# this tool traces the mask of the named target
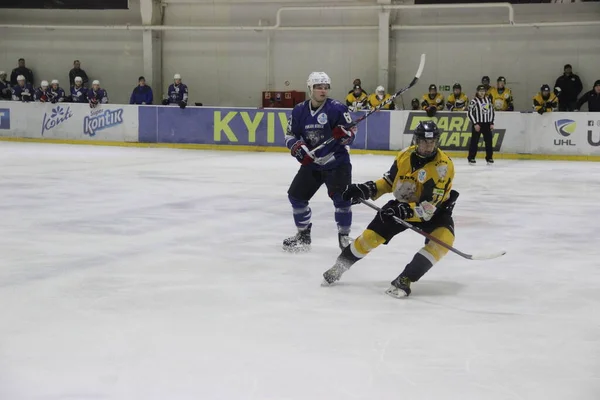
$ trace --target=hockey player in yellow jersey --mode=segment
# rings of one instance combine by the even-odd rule
[[[430,107],[434,107],[438,111],[442,111],[444,108],[444,96],[440,93],[437,92],[437,88],[435,84],[431,84],[429,87],[429,93],[423,95],[421,103],[421,109],[427,111]]]
[[[385,88],[382,86],[378,86],[375,93],[371,94],[368,98],[369,109],[373,109],[383,102],[387,101],[391,96],[385,92]],[[395,110],[395,105],[393,101],[388,104],[381,109],[388,110]]]
[[[484,94],[491,99],[491,91],[492,87],[490,84],[490,77],[488,76],[483,76],[481,80],[481,85],[483,85],[485,89],[486,93]]]
[[[394,198],[384,205],[363,233],[354,241],[342,250],[334,265],[323,274],[325,285],[330,285],[339,280],[344,272],[381,244],[388,244],[393,237],[408,228],[397,222],[394,217],[407,221],[451,246],[454,241],[454,225],[452,217],[452,211],[458,195],[452,188],[454,177],[454,166],[452,161],[442,150],[438,149],[440,134],[439,129],[433,121],[422,121],[414,130],[413,145],[403,150],[398,154],[389,171],[385,173],[381,179],[348,186],[342,196],[356,204],[363,200],[370,199],[375,200],[387,193],[393,193]],[[417,281],[437,262],[447,253],[447,249],[426,239],[424,247],[419,250],[397,278],[393,280],[387,294],[397,298],[411,295],[411,283]]]
[[[367,109],[368,97],[363,91],[361,87],[357,85],[352,92],[347,95],[346,100],[346,104],[350,111],[357,111]]]
[[[541,115],[546,112],[557,111],[559,104],[559,100],[555,93],[551,92],[549,85],[545,84],[541,86],[540,91],[533,98],[533,106],[535,111]]]
[[[460,83],[455,83],[453,86],[453,92],[448,97],[446,102],[446,106],[449,111],[466,111],[469,101],[467,95],[462,92],[462,87]]]
[[[506,79],[500,75],[497,80],[497,87],[490,87],[487,93],[491,97],[494,108],[497,111],[514,111],[512,92],[510,89],[505,87],[506,83]]]

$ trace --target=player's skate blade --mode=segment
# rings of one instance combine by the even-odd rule
[[[411,282],[408,278],[401,275],[393,281],[391,282],[391,286],[387,289],[385,293],[392,297],[399,298],[408,297],[411,293],[411,287],[410,289]]]
[[[401,298],[408,297],[408,294],[403,290],[396,287],[392,285],[384,292],[388,295],[395,298]]]

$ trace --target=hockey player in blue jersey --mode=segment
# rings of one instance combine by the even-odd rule
[[[331,81],[328,75],[323,72],[314,72],[309,75],[307,83],[310,99],[295,106],[290,117],[286,134],[286,145],[301,165],[288,190],[288,197],[292,206],[294,220],[298,231],[296,235],[283,240],[283,249],[290,252],[309,251],[311,243],[311,212],[309,201],[324,183],[327,187],[329,196],[332,200],[335,208],[335,219],[338,229],[338,245],[343,249],[351,242],[349,235],[352,221],[351,202],[342,199],[342,193],[351,182],[351,164],[347,146],[353,143],[356,128],[345,129],[352,121],[347,106],[328,97]],[[313,155],[310,151],[332,137],[336,140],[320,149]]]
[[[31,84],[27,83],[25,77],[22,75],[18,75],[17,80],[17,85],[12,88],[12,99],[15,101],[29,102],[34,100],[33,95],[34,97],[34,90]]]
[[[4,71],[0,71],[0,100],[11,100],[12,96],[12,89],[9,81],[7,81],[7,73]]]
[[[87,103],[87,95],[88,89],[83,86],[83,82],[82,78],[78,76],[74,80],[75,85],[70,87],[71,99],[72,103]]]
[[[40,87],[35,90],[34,99],[37,102],[49,102],[50,100],[50,95],[48,81],[44,80],[41,83]]]
[[[59,87],[59,81],[55,79],[51,81],[51,83],[49,93],[50,101],[51,103],[64,102],[65,100],[65,93],[63,89]]]
[[[174,74],[174,83],[169,86],[168,91],[168,99],[163,100],[163,105],[179,105],[183,109],[187,106],[188,98],[188,87],[182,83],[180,74]]]
[[[90,107],[93,108],[97,107],[98,104],[108,104],[108,98],[107,93],[105,89],[100,88],[100,83],[97,79],[92,82],[92,88],[89,90],[87,95]]]

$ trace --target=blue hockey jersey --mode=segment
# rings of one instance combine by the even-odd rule
[[[345,126],[349,125],[352,121],[347,106],[335,100],[329,98],[317,109],[312,111],[311,101],[307,100],[295,106],[290,117],[286,134],[286,145],[290,150],[298,140],[302,140],[306,143],[309,150],[314,148],[332,137],[332,132],[335,127],[340,125]],[[324,160],[323,162],[310,164],[313,168],[320,169],[331,169],[336,167],[343,163],[350,163],[349,154],[345,146],[340,144],[337,140],[317,151],[315,156]]]
[[[35,91],[34,96],[34,100],[37,101],[49,101],[51,100],[50,96],[51,96],[49,88],[43,89],[42,87],[38,87]]]
[[[188,87],[182,83],[178,85],[171,84],[168,89],[168,99],[170,104],[177,104],[182,101],[187,102],[188,100]]]
[[[59,87],[56,90],[51,87],[50,86],[49,92],[49,96],[50,100],[52,103],[63,102],[65,101],[65,93],[63,89]]]
[[[26,102],[33,101],[35,92],[31,84],[26,83],[24,87],[17,85],[12,88],[12,99],[16,101],[22,101]]]
[[[99,104],[107,104],[108,102],[108,98],[107,93],[105,89],[100,88],[96,91],[92,89],[89,89],[87,96],[88,100],[95,99],[96,99]]]
[[[70,92],[71,94],[71,98],[73,103],[87,103],[88,101],[87,97],[88,91],[88,89],[82,86],[78,87],[74,86],[71,86]]]

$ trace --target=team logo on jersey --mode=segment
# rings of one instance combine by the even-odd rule
[[[323,113],[322,113],[318,115],[317,120],[319,124],[324,125],[328,122],[328,119],[327,114]]]
[[[448,166],[446,165],[447,164],[437,165],[436,170],[438,175],[441,180],[445,179],[445,178],[447,174]]]
[[[420,169],[418,173],[418,178],[417,178],[420,183],[424,183],[426,178],[426,171],[424,169]]]
[[[574,120],[568,119],[560,119],[555,122],[555,130],[561,135],[567,137],[574,133],[576,128],[576,123]]]

